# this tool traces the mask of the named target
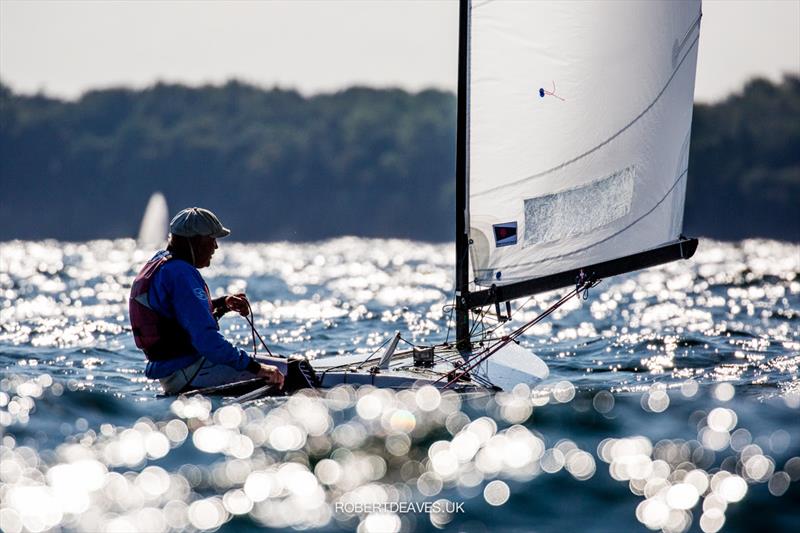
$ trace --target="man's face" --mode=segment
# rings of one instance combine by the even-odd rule
[[[195,256],[196,268],[203,268],[209,266],[215,250],[218,248],[216,238],[204,236],[193,237],[193,244]]]

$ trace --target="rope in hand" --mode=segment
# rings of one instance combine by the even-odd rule
[[[252,309],[249,301],[245,299],[247,306],[248,311],[248,315],[244,316],[245,319],[251,327],[251,331],[253,343],[253,348],[254,352],[253,357],[257,356],[257,346],[256,337],[258,339],[266,350],[269,355],[274,357],[269,348],[258,331],[255,328]]]

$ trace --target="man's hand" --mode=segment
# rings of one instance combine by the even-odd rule
[[[231,310],[238,312],[242,316],[247,316],[249,313],[249,303],[245,294],[243,293],[238,293],[238,294],[226,296],[225,301],[225,305]]]
[[[284,376],[276,366],[269,365],[261,363],[260,366],[261,367],[257,373],[258,377],[265,379],[269,383],[277,385],[279,389],[283,389],[284,380]]]

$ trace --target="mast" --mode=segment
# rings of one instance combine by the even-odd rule
[[[469,0],[460,0],[459,11],[459,50],[458,73],[457,114],[456,178],[456,233],[455,286],[456,302],[455,306],[456,326],[456,346],[461,351],[468,351],[470,347],[470,338],[469,309],[465,303],[469,294],[469,259],[468,210],[468,131],[468,69],[469,25]]]

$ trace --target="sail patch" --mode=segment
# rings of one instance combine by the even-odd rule
[[[524,247],[557,241],[565,238],[588,233],[625,216],[630,212],[633,196],[635,170],[632,165],[610,175],[596,180],[584,186],[524,200]]]
[[[493,225],[494,234],[496,247],[508,246],[517,244],[517,221],[498,224]]]

